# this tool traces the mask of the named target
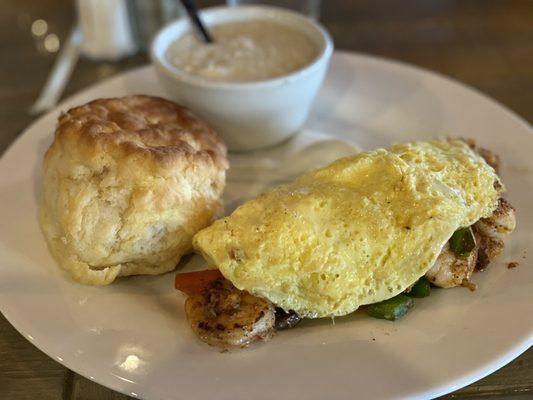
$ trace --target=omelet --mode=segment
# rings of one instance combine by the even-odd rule
[[[362,305],[383,301],[402,292],[427,272],[452,234],[459,228],[469,226],[481,218],[490,216],[496,207],[503,187],[494,170],[476,153],[460,140],[409,143],[357,154],[334,162],[328,166],[302,175],[292,183],[276,187],[237,208],[231,215],[198,232],[193,239],[193,246],[229,280],[238,288],[269,300],[286,311],[293,310],[301,316],[309,318],[341,316],[352,312]]]

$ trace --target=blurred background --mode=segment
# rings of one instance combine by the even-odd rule
[[[444,74],[474,87],[499,101],[529,122],[533,121],[533,0],[340,0],[290,0],[283,3],[301,9],[320,21],[331,33],[337,50],[367,53],[413,64]],[[86,22],[103,17],[94,13],[94,4],[104,5],[106,1],[62,0],[2,0],[0,15],[0,118],[2,125],[0,136],[0,153],[7,147],[35,117],[27,111],[38,97],[58,56],[68,43],[79,41],[79,36],[73,35],[77,19],[76,5],[84,12]],[[69,371],[37,350],[0,317],[0,395],[10,399],[119,399],[126,398]],[[129,10],[118,11],[113,20],[97,24],[98,29],[106,29],[112,22],[116,28],[114,34],[124,28],[125,11],[134,22],[135,30],[120,36],[118,45],[103,56],[94,48],[84,48],[85,55],[73,64],[72,76],[66,82],[63,98],[102,79],[149,62],[145,49],[151,35],[158,27],[184,13],[174,0],[123,0]],[[467,398],[520,399],[533,398],[533,354],[531,350],[512,363],[496,373],[445,398]],[[222,1],[197,0],[200,8],[226,3]],[[86,33],[97,28],[80,26]],[[229,0],[232,4],[254,1]],[[110,0],[105,7],[113,7]]]
[[[533,91],[530,90],[533,80],[533,0],[336,0],[312,1],[303,3],[318,3],[319,19],[333,35],[336,49],[368,53],[408,62],[445,74],[475,87],[500,101],[529,121],[533,120]],[[0,62],[0,117],[3,122],[1,141],[4,149],[33,118],[25,112],[36,99],[50,72],[55,59],[65,44],[76,21],[76,3],[98,3],[98,1],[50,0],[3,0],[0,15],[0,44],[2,51]],[[97,81],[122,71],[149,62],[146,53],[141,50],[135,54],[116,61],[99,62],[82,57],[76,65],[72,77],[67,83],[64,97]],[[135,5],[137,15],[142,15],[141,38],[147,42],[151,30],[181,13],[174,0],[123,0]],[[198,7],[225,4],[223,1],[197,0]],[[280,3],[298,5],[299,0],[290,0]]]

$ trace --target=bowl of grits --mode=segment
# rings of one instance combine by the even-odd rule
[[[247,151],[272,146],[290,137],[302,127],[309,113],[313,101],[323,81],[333,49],[333,43],[325,29],[315,22],[299,14],[279,8],[262,6],[247,6],[243,7],[217,7],[204,10],[201,15],[214,39],[213,43],[204,43],[197,34],[188,19],[180,19],[162,29],[156,36],[151,46],[151,58],[163,87],[172,99],[190,108],[209,123],[223,138],[231,151]]]

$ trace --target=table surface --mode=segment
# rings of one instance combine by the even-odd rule
[[[533,0],[401,0],[328,0],[322,2],[321,20],[331,33],[338,49],[375,54],[411,63],[445,74],[476,88],[501,102],[531,123],[533,116]],[[2,0],[2,11],[0,15],[0,42],[2,53],[0,61],[0,118],[3,127],[0,133],[0,154],[33,119],[26,111],[38,94],[48,74],[57,53],[48,53],[43,46],[43,37],[34,37],[31,32],[31,23],[38,18],[48,22],[48,33],[56,34],[61,41],[65,39],[74,19],[73,1],[64,0]],[[42,353],[23,338],[4,318],[0,315],[0,397],[7,399],[123,399],[127,397],[101,386],[67,369]],[[442,398],[472,398],[517,399],[533,398],[533,348],[516,360],[486,378]],[[116,63],[97,63],[86,60],[80,61],[66,90],[65,97],[102,79],[147,62],[146,55],[140,54]],[[218,2],[212,1],[198,1],[200,7]]]

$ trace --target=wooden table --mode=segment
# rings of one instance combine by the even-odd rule
[[[533,120],[533,0],[358,0],[324,0],[321,19],[333,36],[337,48],[369,53],[397,59],[437,71],[471,85],[498,100],[530,122]],[[74,18],[73,2],[65,0],[2,0],[0,16],[0,119],[2,126],[0,133],[0,151],[4,151],[7,147],[33,119],[26,112],[27,107],[34,101],[49,71],[55,56],[43,50],[43,39],[32,36],[30,28],[33,21],[40,18],[47,21],[49,33],[57,34],[60,39],[65,39]],[[2,316],[0,322],[0,399],[125,399],[126,397],[103,387],[76,374],[44,355],[17,333]],[[533,398],[533,350],[531,349],[516,360],[488,377],[443,398],[469,398],[520,399]],[[116,63],[99,63],[83,60],[79,63],[67,89],[66,96],[117,72],[148,62],[144,54]],[[214,2],[198,1],[202,5]]]

